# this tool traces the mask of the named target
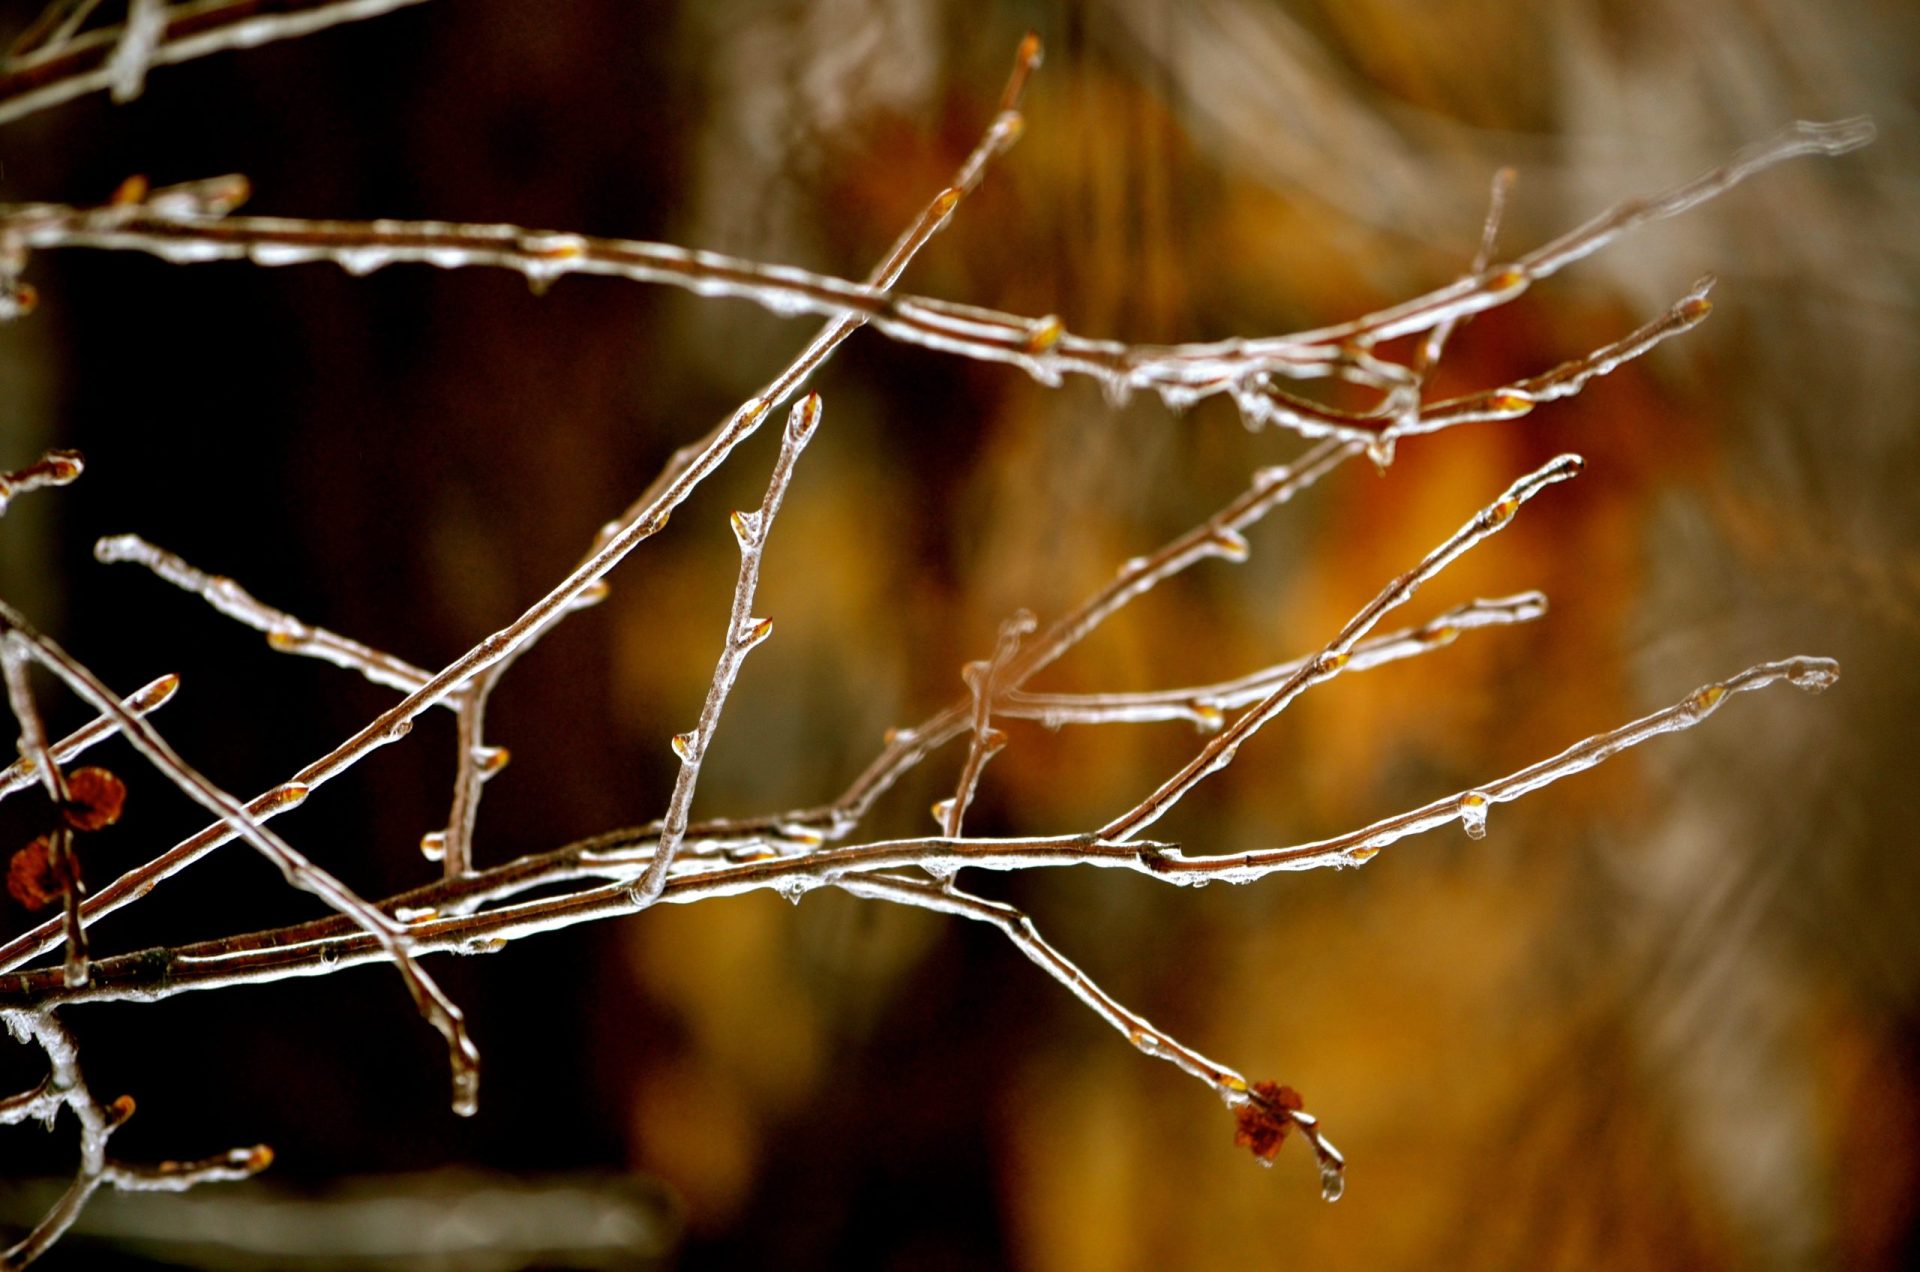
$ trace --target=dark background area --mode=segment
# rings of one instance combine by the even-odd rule
[[[492,958],[434,961],[486,1057],[480,1115],[449,1114],[443,1048],[385,971],[72,1011],[94,1089],[139,1100],[117,1154],[185,1158],[264,1140],[278,1154],[266,1186],[320,1196],[342,1178],[472,1166],[516,1176],[655,1176],[673,1190],[683,1266],[1906,1267],[1914,1261],[1920,1146],[1912,729],[1920,591],[1914,26],[1902,6],[1757,4],[1089,3],[433,3],[309,37],[155,71],[133,104],[92,96],[0,128],[0,201],[99,202],[134,172],[157,184],[245,172],[262,215],[459,219],[671,241],[858,278],[942,185],[987,122],[1022,31],[1047,39],[1024,138],[911,270],[906,287],[1142,342],[1263,334],[1337,321],[1449,280],[1471,255],[1493,169],[1520,174],[1503,244],[1521,251],[1615,200],[1690,175],[1794,118],[1874,113],[1881,139],[1849,158],[1800,160],[1578,266],[1462,332],[1441,376],[1448,393],[1507,382],[1617,337],[1713,270],[1722,280],[1708,325],[1563,405],[1405,445],[1389,473],[1352,468],[1255,531],[1246,565],[1206,564],[1143,599],[1048,676],[1054,689],[1142,688],[1219,679],[1320,646],[1372,594],[1523,471],[1572,448],[1592,465],[1415,601],[1410,622],[1471,596],[1546,589],[1550,618],[1318,690],[1166,823],[1196,853],[1308,840],[1503,773],[1764,658],[1831,653],[1846,670],[1832,694],[1742,697],[1707,726],[1496,812],[1484,843],[1445,831],[1398,847],[1365,870],[1187,893],[1094,871],[987,881],[1120,997],[1209,1055],[1298,1086],[1353,1162],[1350,1197],[1324,1207],[1302,1145],[1256,1172],[1205,1089],[1132,1051],[992,931],[836,895],[728,899],[530,940]],[[138,570],[93,562],[96,536],[136,532],[296,615],[437,668],[544,593],[669,456],[757,389],[812,333],[809,322],[608,279],[565,278],[540,296],[507,272],[170,265],[130,254],[69,251],[32,260],[39,311],[0,332],[0,470],[62,445],[88,456],[81,482],[17,500],[0,529],[2,592],[116,688],[179,672],[184,688],[155,720],[180,753],[229,790],[251,796],[333,746],[393,699],[347,672],[289,657]],[[890,727],[943,706],[1014,607],[1052,617],[1301,448],[1211,402],[1181,415],[861,336],[819,378],[827,415],[773,535],[760,600],[777,633],[747,664],[701,784],[697,813],[741,815],[821,801],[853,779]],[[726,511],[758,499],[774,449],[757,438],[613,576],[613,595],[528,654],[495,697],[488,734],[515,757],[484,802],[476,852],[488,864],[659,815],[719,646],[735,567]],[[275,826],[369,897],[429,879],[415,846],[450,800],[453,727],[435,714]],[[1134,802],[1197,745],[1181,724],[1014,733],[967,823],[980,834],[1084,830]],[[316,909],[236,845],[95,930],[112,953],[294,921]],[[87,872],[104,880],[199,827],[202,817],[119,749],[97,751],[132,787],[126,821],[88,845]],[[921,834],[960,758],[944,752],[879,808],[871,835]],[[6,1176],[66,1171],[70,1138],[8,1131]],[[0,829],[24,841],[37,814],[29,797],[0,806]],[[99,1240],[55,1252],[46,1267],[104,1266]],[[18,30],[38,6],[4,3],[0,31]],[[57,731],[86,713],[50,696]]]

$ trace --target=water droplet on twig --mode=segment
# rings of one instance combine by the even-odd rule
[[[1461,823],[1467,835],[1474,840],[1484,839],[1487,833],[1488,812],[1490,801],[1486,795],[1478,791],[1470,791],[1460,797],[1458,808]]]

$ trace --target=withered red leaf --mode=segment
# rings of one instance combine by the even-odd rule
[[[1273,1162],[1293,1124],[1288,1114],[1304,1107],[1303,1099],[1293,1088],[1261,1080],[1251,1087],[1250,1098],[1235,1111],[1236,1120],[1235,1145],[1248,1149],[1263,1162]]]
[[[52,844],[48,837],[42,836],[13,855],[8,866],[7,891],[21,906],[30,911],[39,911],[59,900],[63,891],[60,876],[52,861]]]
[[[83,767],[67,773],[68,802],[63,812],[68,825],[78,831],[95,831],[119,821],[125,801],[126,789],[122,780],[105,768]]]

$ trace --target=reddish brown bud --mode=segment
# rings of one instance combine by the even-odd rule
[[[1261,1080],[1253,1085],[1248,1101],[1235,1110],[1236,1122],[1235,1145],[1249,1149],[1262,1163],[1272,1163],[1293,1125],[1290,1113],[1303,1108],[1303,1099],[1293,1088]]]
[[[119,820],[124,805],[126,790],[123,782],[108,770],[97,767],[84,767],[67,773],[68,801],[63,814],[68,825],[79,831],[94,831],[113,824]]]
[[[42,836],[14,854],[9,865],[7,884],[8,893],[27,911],[39,911],[56,902],[63,893],[61,879],[52,861],[52,845],[49,837]]]

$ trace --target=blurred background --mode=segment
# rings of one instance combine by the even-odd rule
[[[185,1158],[266,1140],[279,1158],[258,1186],[194,1195],[230,1231],[244,1201],[470,1189],[505,1177],[632,1205],[638,1236],[612,1254],[547,1250],[437,1266],[1219,1267],[1904,1267],[1920,1262],[1920,870],[1909,759],[1920,676],[1918,9],[1874,0],[1209,1],[437,2],[307,38],[156,71],[134,104],[87,98],[0,128],[0,201],[100,202],[131,173],[162,183],[243,171],[260,214],[481,220],[675,242],[858,278],[942,185],[989,119],[1022,32],[1046,39],[1023,139],[907,275],[907,288],[1140,342],[1271,334],[1346,318],[1450,280],[1473,256],[1492,172],[1518,169],[1502,244],[1522,251],[1620,198],[1690,176],[1794,119],[1873,114],[1879,141],[1845,159],[1801,159],[1585,261],[1462,331],[1439,375],[1443,394],[1506,383],[1618,337],[1715,272],[1712,320],[1565,404],[1404,444],[1388,472],[1353,464],[1254,531],[1247,563],[1209,562],[1131,606],[1035,688],[1150,689],[1226,677],[1321,646],[1357,607],[1522,472],[1567,449],[1591,465],[1417,597],[1409,622],[1471,597],[1544,589],[1549,617],[1316,690],[1161,826],[1195,853],[1307,841],[1504,773],[1765,658],[1833,655],[1844,679],[1819,700],[1781,689],[1731,701],[1711,723],[1496,811],[1484,842],[1451,829],[1399,845],[1366,868],[1193,893],[1100,871],[968,880],[1029,910],[1045,933],[1119,997],[1203,1052],[1298,1088],[1352,1162],[1347,1198],[1322,1204],[1304,1145],[1257,1171],[1206,1089],[1133,1051],[992,930],[834,895],[743,897],[572,931],[432,969],[469,1014],[488,1067],[477,1118],[448,1113],[443,1049],[382,971],[70,1012],[96,1090],[139,1100],[118,1154]],[[132,255],[61,252],[32,261],[40,310],[0,332],[0,470],[68,445],[90,461],[78,485],[17,500],[0,531],[0,591],[117,687],[177,671],[185,687],[157,722],[186,758],[238,793],[273,785],[392,701],[344,671],[292,659],[140,572],[94,564],[95,537],[133,531],[299,615],[431,667],[445,664],[543,592],[667,459],[755,389],[808,339],[810,322],[607,279],[564,279],[542,296],[508,273],[168,266]],[[696,815],[751,814],[830,798],[876,753],[882,732],[944,706],[1014,608],[1054,617],[1302,447],[1208,402],[1182,416],[860,334],[819,378],[827,413],[772,538],[759,605],[778,632],[747,664],[702,779]],[[758,499],[774,450],[757,438],[613,576],[613,595],[524,658],[494,700],[489,733],[515,760],[487,790],[476,850],[484,865],[660,815],[723,633],[736,559],[726,512]],[[1047,730],[1016,724],[967,822],[979,834],[1080,831],[1131,805],[1198,746],[1179,724]],[[295,844],[370,896],[429,879],[415,844],[446,817],[454,750],[450,718],[433,718],[279,823]],[[248,930],[315,912],[234,847],[95,930],[101,952]],[[133,787],[125,822],[89,846],[88,874],[105,880],[201,824],[184,800],[102,747]],[[74,1238],[47,1267],[238,1263],[233,1250],[136,1242],[103,1204],[99,1236]],[[948,750],[879,807],[872,835],[920,834],[963,757]],[[9,1177],[70,1171],[71,1137],[7,1131]],[[34,1081],[34,1057],[8,1054],[8,1081]],[[9,36],[40,7],[7,0]],[[0,934],[33,921],[6,901]]]

